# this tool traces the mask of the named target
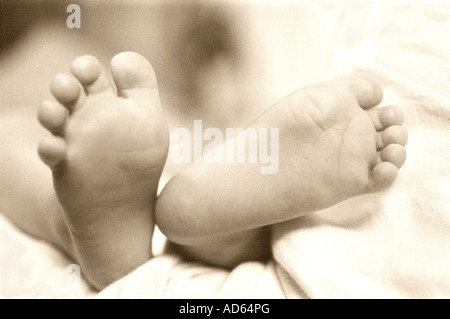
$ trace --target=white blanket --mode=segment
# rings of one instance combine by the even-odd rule
[[[285,298],[276,274],[274,261],[266,265],[250,262],[242,264],[231,272],[189,263],[182,262],[176,256],[164,255],[157,256],[128,275],[114,283],[99,293],[91,289],[76,270],[75,265],[60,252],[44,242],[35,239],[23,233],[12,225],[7,219],[0,215],[0,242],[2,243],[0,253],[0,297],[11,298],[188,298],[260,298],[264,299]]]
[[[1,243],[0,258],[0,292],[3,297],[36,297],[165,298],[275,298],[294,297],[329,298],[450,297],[450,172],[449,168],[450,158],[450,5],[446,3],[431,4],[427,1],[423,4],[403,6],[404,2],[379,5],[375,2],[365,1],[361,11],[346,5],[339,11],[344,34],[342,47],[347,49],[335,53],[339,58],[335,75],[354,68],[364,69],[379,78],[385,86],[385,102],[399,104],[405,111],[406,126],[409,131],[408,158],[393,187],[382,193],[354,198],[326,210],[275,226],[273,248],[275,261],[267,264],[245,263],[229,273],[222,270],[184,263],[174,256],[158,256],[98,294],[90,289],[83,280],[77,281],[69,260],[49,245],[28,236],[19,231],[4,218],[0,218]],[[374,29],[359,27],[370,18]]]
[[[403,108],[405,115],[405,126],[409,129],[408,158],[394,186],[386,192],[354,198],[329,209],[277,226],[274,238],[274,255],[280,266],[280,272],[289,274],[292,279],[284,282],[289,296],[305,296],[316,298],[339,297],[425,298],[450,297],[450,79],[450,4],[426,2],[422,5],[411,6],[380,34],[377,39],[366,43],[357,49],[344,55],[348,62],[343,64],[368,71],[381,80],[385,87],[385,98],[383,104],[396,104]]]

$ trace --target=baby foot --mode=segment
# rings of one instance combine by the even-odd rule
[[[356,195],[385,189],[393,183],[406,158],[407,131],[403,126],[403,112],[398,106],[388,106],[381,108],[373,108],[382,101],[383,94],[381,86],[372,78],[363,74],[354,74],[333,81],[308,87],[293,94],[280,103],[278,111],[288,113],[290,118],[284,124],[288,124],[289,142],[282,145],[286,148],[279,153],[289,154],[285,165],[295,176],[304,181],[295,183],[298,187],[306,181],[302,191],[314,205],[326,207]]]
[[[71,69],[72,76],[68,74],[56,74],[50,89],[58,102],[44,101],[38,113],[39,122],[54,135],[42,141],[39,146],[39,156],[52,170],[55,190],[60,203],[84,274],[96,288],[101,288],[130,271],[151,257],[151,239],[153,228],[153,209],[159,179],[167,156],[169,139],[167,124],[161,109],[156,79],[153,69],[145,58],[133,52],[125,52],[115,56],[111,61],[111,71],[117,91],[111,86],[106,74],[97,59],[91,56],[82,56],[74,60]]]
[[[326,208],[353,196],[383,190],[392,184],[406,157],[405,145],[407,141],[407,131],[402,127],[403,115],[401,109],[395,106],[375,108],[381,101],[383,94],[381,86],[372,78],[363,74],[353,74],[336,80],[311,86],[297,91],[270,108],[251,124],[251,128],[279,128],[279,171],[271,175],[262,175],[260,169],[262,165],[222,164],[194,165],[171,180],[157,200],[156,219],[161,230],[173,241],[180,244],[207,246],[215,238],[225,238],[228,233],[237,236],[241,230],[242,239],[245,232],[298,217],[304,214]],[[195,218],[187,212],[196,211]]]

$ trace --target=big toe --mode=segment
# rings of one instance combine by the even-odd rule
[[[159,97],[156,76],[152,66],[142,55],[134,52],[122,52],[113,57],[111,61],[111,70],[117,89],[118,95],[125,98],[150,100],[149,99],[156,100],[157,103],[152,103],[159,106]]]
[[[343,77],[336,80],[339,84],[341,86],[352,94],[358,103],[363,109],[367,109],[371,108],[375,106],[381,102],[383,98],[383,89],[379,81],[370,75],[366,73],[362,72],[356,72]]]

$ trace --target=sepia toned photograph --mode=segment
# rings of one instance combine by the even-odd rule
[[[272,301],[292,299],[450,299],[450,1],[404,0],[241,0],[0,0],[0,299],[178,299],[175,314],[275,314]],[[219,299],[225,302],[219,305],[186,302],[192,299]]]

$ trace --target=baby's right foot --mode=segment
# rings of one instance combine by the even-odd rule
[[[125,52],[114,57],[111,62],[111,69],[117,91],[115,92],[99,62],[93,56],[81,56],[74,61],[71,67],[72,76],[68,74],[57,74],[52,84],[51,91],[60,104],[48,101],[43,103],[38,114],[41,124],[55,135],[42,141],[39,147],[39,155],[52,170],[55,190],[64,214],[83,274],[95,287],[101,289],[151,258],[151,242],[153,227],[153,211],[158,183],[168,152],[168,127],[160,106],[157,84],[153,69],[144,57],[132,52]]]

